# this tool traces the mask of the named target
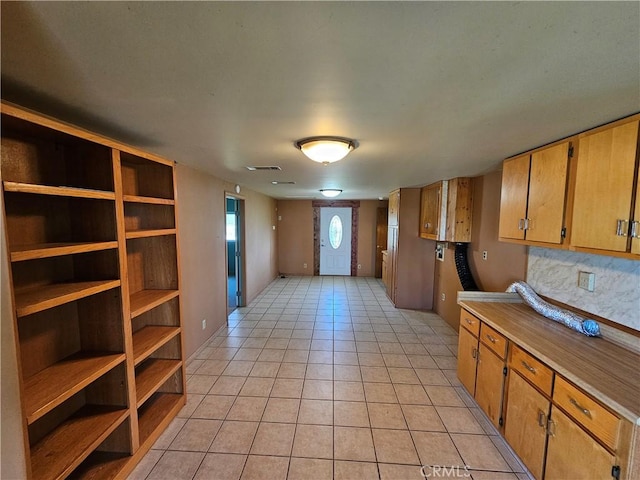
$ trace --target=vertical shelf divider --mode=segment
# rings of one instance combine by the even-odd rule
[[[133,348],[128,271],[126,244],[126,239],[123,194],[120,153],[117,149],[112,149],[112,158],[114,181],[114,188],[116,199],[116,222],[119,264],[121,282],[122,312],[126,362],[126,372],[128,388],[128,402],[131,426],[131,453],[135,453],[139,449],[138,420],[136,406],[135,370]]]

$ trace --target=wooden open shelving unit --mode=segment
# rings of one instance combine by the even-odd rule
[[[85,478],[125,478],[187,401],[181,314],[174,163],[10,104],[2,102],[1,173],[7,250],[10,264],[11,285],[28,478],[34,479]]]

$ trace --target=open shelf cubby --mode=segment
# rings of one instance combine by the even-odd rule
[[[17,315],[21,317],[115,288],[120,286],[118,257],[115,249],[72,255],[64,255],[16,262],[12,263],[12,272]]]
[[[57,130],[2,113],[2,137],[1,148],[3,181],[16,183],[55,187],[73,187],[87,191],[114,192],[113,171],[110,148]]]
[[[155,203],[152,199],[167,200],[174,201],[173,167],[168,164],[164,164],[148,160],[125,152],[121,152],[121,161],[123,192],[125,196],[125,201],[144,202],[147,198],[149,203]],[[170,204],[174,202],[165,202]]]
[[[129,429],[129,422],[120,428],[129,417],[130,412],[127,406],[127,391],[125,367],[123,362],[77,392],[43,416],[29,425],[28,432],[31,451],[32,474],[34,478],[64,478],[71,474],[84,460],[102,444],[108,450],[131,454]]]
[[[14,192],[5,192],[5,210],[8,242],[13,261],[63,254],[117,247],[115,201],[70,197],[48,196]],[[76,248],[76,250],[58,252],[45,250],[63,246]],[[13,254],[19,254],[14,259]]]
[[[178,413],[184,404],[184,397],[180,394],[157,392],[150,397],[138,410],[139,434],[139,440],[142,448],[150,448],[150,444],[157,438],[159,432],[165,429],[169,422],[171,417]]]
[[[116,365],[124,361],[124,340],[120,289],[116,288],[18,318],[18,331],[25,395],[25,413],[28,423],[36,420],[89,384]]]

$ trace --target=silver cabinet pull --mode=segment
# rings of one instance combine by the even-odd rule
[[[543,428],[546,428],[547,424],[546,419],[546,415],[542,410],[538,410],[538,425]]]
[[[585,415],[590,418],[592,418],[590,411],[578,403],[574,398],[570,397],[569,402],[580,411]]]
[[[627,220],[619,219],[617,221],[616,235],[619,236],[627,236],[627,227],[626,229]]]
[[[550,418],[548,418],[547,425],[547,434],[550,436],[555,436],[555,425],[554,421]]]
[[[474,322],[467,318],[465,318],[465,321],[468,323],[466,324],[472,325]]]
[[[477,359],[478,357],[478,350],[475,348],[473,348],[472,351],[472,358]]]
[[[522,360],[521,359],[521,363],[523,367],[529,371],[534,374],[536,374],[536,369],[528,364],[526,361]]]
[[[529,222],[530,224],[530,220],[527,218],[525,218],[524,221],[524,230],[526,230],[530,229]]]
[[[518,224],[518,228],[519,230],[523,230],[524,228],[524,219],[519,219]]]
[[[640,238],[640,232],[638,227],[640,223],[639,221],[635,221],[631,222],[631,232],[630,234],[631,238]]]
[[[497,339],[492,336],[488,334],[486,334],[486,338],[491,342],[494,344],[496,343]]]

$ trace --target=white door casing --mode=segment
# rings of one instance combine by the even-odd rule
[[[352,211],[352,207],[321,207],[320,212],[320,275],[351,275],[351,233]]]

